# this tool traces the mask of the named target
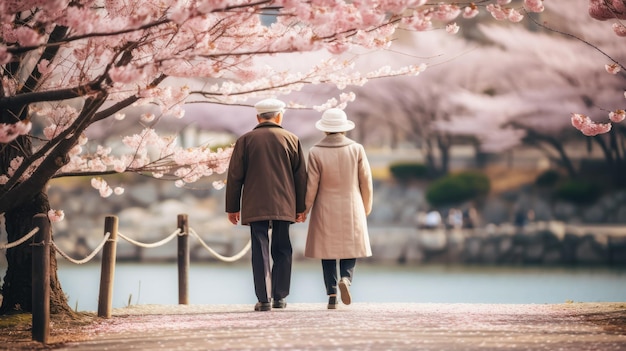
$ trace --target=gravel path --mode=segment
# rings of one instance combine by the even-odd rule
[[[519,304],[385,304],[355,303],[349,306],[340,305],[338,310],[326,310],[325,304],[289,304],[286,309],[267,312],[254,312],[251,305],[141,305],[115,310],[111,319],[101,319],[80,328],[81,340],[57,345],[53,348],[63,350],[351,350],[581,350],[626,350],[626,303],[578,303],[537,305]]]

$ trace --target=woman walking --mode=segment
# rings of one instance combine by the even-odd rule
[[[351,304],[350,286],[352,282],[357,258],[372,256],[366,218],[371,213],[373,192],[371,170],[363,146],[345,136],[345,132],[354,129],[354,123],[348,120],[344,111],[333,108],[324,112],[321,119],[315,123],[316,128],[327,135],[310,149],[308,160],[308,171],[306,201],[306,213],[310,213],[310,218],[305,253],[305,257],[321,259],[325,286],[328,297],[328,309],[337,309],[337,291],[339,287],[342,302],[347,305]],[[339,281],[337,271],[337,260],[339,260]]]

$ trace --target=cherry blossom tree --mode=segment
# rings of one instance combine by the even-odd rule
[[[156,177],[170,177],[180,185],[193,182],[204,176],[225,171],[230,150],[214,150],[203,145],[182,148],[174,135],[159,135],[155,130],[156,123],[167,118],[184,118],[183,104],[190,102],[213,104],[240,105],[262,97],[286,95],[310,84],[332,84],[342,89],[352,85],[362,85],[372,78],[418,74],[422,66],[381,67],[369,73],[355,70],[352,61],[332,58],[357,47],[375,50],[390,47],[397,27],[418,31],[432,29],[433,23],[448,24],[450,33],[458,28],[453,22],[458,16],[473,17],[482,9],[515,22],[520,20],[525,11],[543,11],[541,0],[505,1],[480,1],[462,6],[446,2],[381,0],[342,1],[338,0],[168,0],[153,2],[86,0],[0,0],[0,79],[0,213],[4,213],[9,241],[15,241],[30,230],[34,213],[48,213],[51,220],[62,218],[62,211],[51,210],[46,197],[46,184],[51,178],[78,175],[94,175],[92,185],[105,197],[124,190],[111,188],[102,176],[123,172],[143,173]],[[7,250],[8,269],[4,279],[1,313],[30,309],[30,249],[26,245]],[[140,116],[144,131],[121,138],[127,150],[114,150],[109,146],[92,144],[86,137],[89,127],[103,120],[122,120],[129,110],[147,105],[158,109]],[[70,312],[57,278],[55,255],[51,251],[52,312]],[[288,63],[307,61],[301,52],[329,52],[327,59],[296,71]],[[344,105],[354,96],[344,95],[317,105],[319,109]]]
[[[482,150],[490,152],[502,152],[524,143],[538,147],[557,164],[561,165],[572,177],[579,173],[565,147],[568,142],[584,144],[571,130],[572,123],[586,135],[596,135],[608,132],[611,128],[610,122],[617,123],[611,132],[604,136],[593,137],[593,142],[600,146],[615,181],[623,180],[624,164],[623,127],[620,123],[624,118],[624,91],[623,78],[619,72],[620,62],[626,61],[626,46],[619,44],[621,38],[610,35],[606,23],[595,21],[584,13],[584,3],[564,5],[557,1],[547,3],[541,19],[536,18],[537,30],[533,31],[522,30],[518,27],[505,29],[501,27],[480,26],[487,39],[508,53],[508,59],[500,61],[492,60],[489,68],[491,73],[480,77],[486,81],[500,81],[500,87],[488,95],[480,91],[462,91],[448,95],[449,104],[461,106],[459,113],[453,117],[449,123],[441,123],[436,127],[459,135],[476,135],[480,141]]]

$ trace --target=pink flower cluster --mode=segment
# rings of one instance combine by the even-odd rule
[[[8,143],[12,141],[16,138],[21,135],[25,135],[29,133],[32,127],[32,123],[28,120],[21,121],[12,124],[0,123],[0,144],[4,144]]]
[[[62,210],[56,210],[52,209],[48,211],[48,217],[51,222],[59,222],[63,220],[65,216],[64,211]]]
[[[589,0],[589,14],[592,18],[603,21],[605,20],[617,18],[622,20],[626,19],[626,0]]]
[[[588,12],[591,17],[598,20],[603,21],[611,19],[624,20],[626,19],[626,0],[589,0]],[[616,35],[622,37],[626,37],[626,26],[620,22],[612,24],[612,28]]]
[[[486,8],[496,20],[502,21],[504,20],[508,20],[512,22],[519,22],[523,19],[523,15],[520,14],[518,10],[510,7],[503,7],[498,4],[489,4]]]
[[[591,120],[588,116],[576,113],[572,113],[571,118],[571,122],[574,127],[582,132],[585,136],[595,136],[601,134],[608,133],[611,129],[611,123],[596,123]]]

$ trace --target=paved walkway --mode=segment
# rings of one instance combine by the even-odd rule
[[[81,328],[82,341],[69,342],[53,348],[63,350],[336,350],[602,350],[626,350],[626,303],[577,303],[542,305],[484,304],[366,304],[355,303],[349,306],[340,305],[338,310],[326,310],[324,304],[288,304],[287,309],[268,312],[253,312],[250,305],[143,305],[115,310],[112,318],[99,320],[95,323]]]

